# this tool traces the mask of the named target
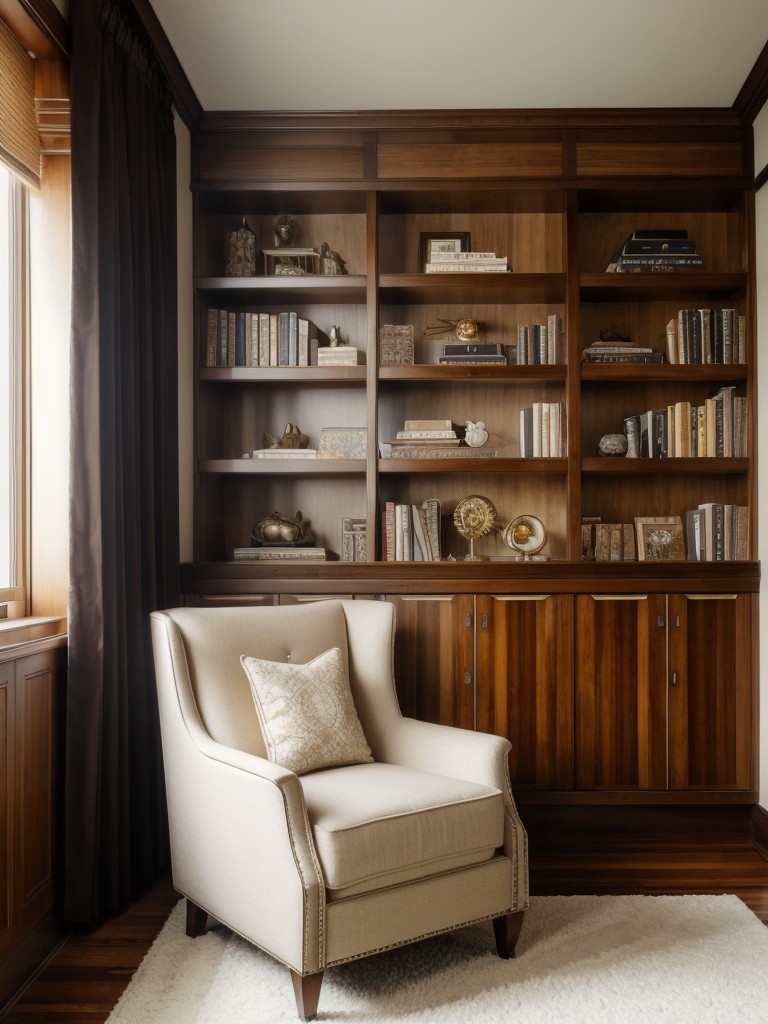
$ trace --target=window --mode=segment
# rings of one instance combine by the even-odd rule
[[[0,603],[18,602],[23,599],[23,531],[24,466],[22,440],[23,436],[23,362],[25,321],[27,196],[24,185],[0,162]]]

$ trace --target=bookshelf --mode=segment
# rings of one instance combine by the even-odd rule
[[[746,640],[754,653],[759,566],[757,562],[754,236],[750,132],[723,115],[703,114],[681,126],[661,112],[632,134],[622,117],[608,113],[587,125],[566,111],[558,118],[489,112],[415,118],[409,115],[307,116],[283,123],[279,115],[241,115],[235,130],[226,115],[208,115],[195,140],[192,183],[195,207],[195,561],[181,568],[186,600],[199,603],[314,599],[324,596],[388,597],[408,608],[409,649],[418,653],[429,640],[429,615],[422,621],[407,600],[433,595],[460,599],[462,613],[440,627],[451,631],[470,614],[473,644],[451,640],[469,657],[476,727],[495,721],[477,665],[488,662],[494,700],[501,700],[503,669],[493,663],[493,646],[476,615],[490,600],[498,630],[530,619],[537,644],[537,671],[546,685],[547,645],[553,640],[543,607],[528,616],[508,602],[556,597],[557,619],[573,635],[582,614],[593,626],[593,649],[567,656],[565,700],[573,699],[577,662],[599,665],[600,628],[650,630],[640,611],[628,619],[621,603],[640,594],[666,604],[682,595],[741,596],[729,606],[718,656]],[[581,518],[599,516],[605,523],[632,523],[635,517],[682,516],[700,504],[715,502],[749,507],[748,559],[735,562],[583,562]],[[328,332],[332,324],[362,353],[358,367],[206,367],[205,324],[211,308],[296,313]],[[604,434],[622,432],[624,417],[681,403],[703,404],[725,386],[747,401],[750,447],[743,458],[600,458],[597,445]],[[745,318],[745,361],[736,365],[583,363],[581,353],[609,328],[666,353],[668,322],[683,308],[727,308]],[[224,237],[246,219],[260,250],[274,246],[273,224],[283,213],[293,217],[305,246],[327,244],[343,256],[348,273],[338,276],[224,278]],[[365,520],[368,563],[234,564],[232,550],[248,544],[253,524],[274,510],[290,515],[299,510],[310,519],[318,545],[342,555],[344,518]],[[564,325],[562,361],[552,365],[438,365],[444,340],[427,334],[437,321],[473,317],[481,326],[481,342],[510,344],[519,324],[542,323],[556,313]],[[491,499],[502,527],[521,513],[537,516],[547,529],[546,562],[514,562],[498,530],[474,544],[483,561],[464,563],[467,544],[451,524],[454,506],[470,493]],[[484,420],[495,458],[385,458],[379,447],[410,419]],[[637,226],[686,228],[706,260],[703,270],[670,273],[606,274],[611,255]],[[443,511],[441,563],[382,561],[382,514],[387,501],[418,504],[438,497]],[[287,422],[298,424],[315,448],[322,427],[366,427],[368,442],[365,459],[304,461],[243,459],[268,433],[280,434]],[[510,273],[424,274],[418,264],[421,235],[468,231],[472,249],[509,257]],[[519,411],[536,403],[559,403],[564,411],[564,448],[560,457],[520,458]],[[532,791],[558,787],[574,794],[589,771],[566,772],[582,722],[562,727],[556,771],[544,772]],[[413,365],[379,365],[379,327],[409,323],[414,329]],[[734,682],[743,714],[753,713],[757,658],[749,657]],[[749,745],[750,768],[713,788],[747,801],[755,786],[754,751]],[[580,602],[595,599],[617,603],[616,614],[580,611]],[[579,674],[581,708],[600,691]],[[727,742],[742,743],[747,725],[734,723]],[[671,693],[671,661],[660,684]]]

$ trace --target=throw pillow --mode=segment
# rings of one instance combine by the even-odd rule
[[[373,761],[353,701],[341,651],[334,647],[305,664],[271,662],[244,655],[240,659],[250,683],[270,760],[299,774],[335,766]]]

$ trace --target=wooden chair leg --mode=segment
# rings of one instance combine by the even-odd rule
[[[323,971],[303,976],[292,970],[290,972],[294,990],[299,1019],[303,1021],[313,1021],[316,1016],[323,976]]]
[[[190,937],[198,937],[205,933],[209,914],[188,898],[186,899],[186,935]]]
[[[495,936],[498,956],[504,959],[515,958],[515,947],[523,926],[524,911],[493,918],[493,925]]]

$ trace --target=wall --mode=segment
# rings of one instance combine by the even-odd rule
[[[188,562],[193,560],[193,407],[194,383],[193,365],[192,216],[192,196],[189,185],[191,178],[191,135],[177,113],[175,118],[177,153],[177,253],[178,275],[178,348],[179,424],[179,513],[181,562]]]
[[[768,396],[768,183],[756,195],[756,273],[758,352],[757,382],[758,396]],[[763,573],[761,584],[760,619],[760,804],[768,809],[768,577]],[[758,427],[758,512],[760,516],[759,545],[759,557],[763,565],[768,565],[768,530],[763,525],[768,508],[768,415],[762,415]],[[755,150],[755,169],[758,174],[768,163],[768,104],[766,104],[754,122]]]

